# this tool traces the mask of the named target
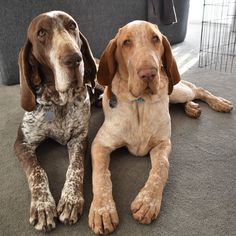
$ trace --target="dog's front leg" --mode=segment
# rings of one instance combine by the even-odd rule
[[[71,225],[77,222],[82,213],[84,204],[83,191],[84,167],[84,158],[86,149],[87,139],[87,133],[85,135],[81,134],[77,137],[72,138],[67,144],[69,156],[69,166],[66,175],[66,179],[61,195],[61,197],[57,206],[57,211],[59,215],[59,218],[62,223]]]
[[[167,141],[162,141],[155,147],[150,151],[150,155],[152,167],[149,174],[149,177],[145,185],[141,190],[131,205],[131,209],[133,216],[138,222],[143,224],[147,224],[151,223],[151,221],[155,219],[160,211],[162,196],[163,190],[167,180],[168,176],[169,163],[168,158],[169,154],[171,150],[171,145],[170,140],[165,140]]]
[[[30,219],[29,220],[32,225],[38,230],[43,231],[49,231],[56,227],[54,219],[57,215],[55,202],[53,198],[49,189],[49,185],[47,176],[45,172],[39,164],[35,153],[36,145],[30,144],[25,141],[20,127],[17,139],[14,146],[16,154],[26,174],[30,191],[31,191]]]
[[[93,182],[93,200],[90,208],[89,217],[89,225],[96,234],[105,234],[113,232],[117,226],[119,222],[119,220],[112,194],[112,184],[110,176],[109,166],[111,149],[95,142],[94,142],[92,146],[92,162],[93,172],[92,176]]]

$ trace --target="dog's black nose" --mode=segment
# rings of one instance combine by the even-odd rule
[[[155,68],[144,68],[146,69],[142,69],[138,71],[138,74],[139,78],[145,82],[149,82],[153,80],[156,77],[157,73],[157,69]]]
[[[82,58],[81,54],[77,53],[75,53],[71,54],[65,55],[63,59],[62,58],[62,63],[66,66],[70,68],[74,68],[78,66],[79,66],[80,62],[81,62]]]

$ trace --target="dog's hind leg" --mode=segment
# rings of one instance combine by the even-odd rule
[[[233,108],[233,104],[229,101],[223,98],[215,96],[208,91],[189,82],[184,80],[181,80],[178,84],[174,86],[174,90],[170,96],[170,102],[173,103],[184,103],[185,105],[185,111],[188,116],[195,118],[199,117],[201,113],[201,109],[197,103],[193,102],[193,100],[198,99],[207,103],[210,107],[216,111],[223,112],[230,112]]]

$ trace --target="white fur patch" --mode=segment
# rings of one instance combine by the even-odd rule
[[[49,55],[50,61],[54,68],[55,78],[55,84],[57,91],[61,92],[65,92],[68,89],[70,82],[68,75],[64,68],[60,65],[57,51],[60,44],[60,41],[63,39],[59,39],[62,37],[58,37],[58,33],[54,31],[54,38],[56,38],[57,39],[53,40],[52,45],[53,45],[49,53]]]
[[[173,91],[170,96],[170,102],[173,103],[183,103],[189,101],[191,101],[195,99],[195,94],[193,90],[189,85],[184,83],[184,81],[180,81],[179,83],[174,86]]]

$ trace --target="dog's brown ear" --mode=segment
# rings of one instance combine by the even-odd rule
[[[101,58],[100,59],[99,67],[97,77],[98,83],[104,86],[108,86],[111,85],[112,81],[113,78],[116,72],[117,63],[115,59],[115,53],[117,46],[116,38],[115,38],[111,40],[102,54]]]
[[[34,110],[36,105],[35,88],[35,87],[39,85],[41,81],[38,71],[38,63],[31,53],[32,44],[31,46],[31,44],[28,40],[25,45],[20,51],[18,60],[19,70],[20,81],[21,99],[21,105],[23,109],[29,112]]]
[[[82,41],[81,51],[83,56],[84,66],[85,69],[84,74],[84,83],[86,84],[90,84],[93,89],[95,87],[95,83],[96,73],[97,72],[95,60],[92,53],[87,40],[84,35],[80,32],[80,38]]]
[[[167,38],[163,35],[162,38],[162,43],[164,47],[164,53],[162,58],[163,62],[163,65],[169,79],[168,95],[169,94],[171,94],[173,90],[173,86],[179,82],[180,80],[180,76],[176,62],[174,56],[173,57],[171,46]]]

